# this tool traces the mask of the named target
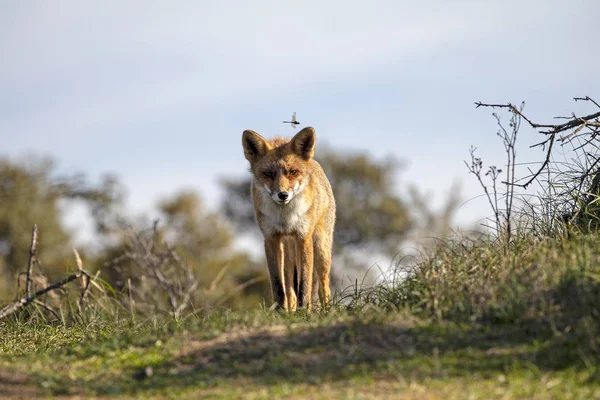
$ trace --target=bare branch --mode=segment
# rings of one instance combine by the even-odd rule
[[[506,108],[522,117],[526,121],[527,121],[532,128],[551,128],[551,131],[538,131],[541,133],[551,135],[576,127],[586,122],[600,117],[600,112],[599,112],[578,118],[573,117],[570,121],[563,124],[538,124],[533,122],[524,115],[522,114],[520,110],[510,103],[504,104],[488,104],[480,102],[476,102],[476,108],[482,107],[501,108]]]
[[[192,285],[189,287],[184,296],[177,309],[175,310],[174,315],[175,317],[179,317],[181,314],[190,304],[191,297],[194,291],[196,290],[198,283],[197,281],[194,281]]]
[[[32,281],[31,278],[31,274],[33,266],[35,259],[38,241],[38,231],[37,224],[34,225],[32,232],[32,236],[30,249],[29,254],[29,260],[27,268],[26,277],[26,296],[31,296],[31,285]]]
[[[553,134],[550,138],[548,150],[544,161],[542,165],[533,175],[529,180],[523,184],[518,184],[514,182],[511,184],[519,187],[523,187],[525,189],[533,182],[537,179],[537,178],[544,170],[549,164],[551,158],[551,154],[552,150],[555,140],[555,135]]]
[[[481,159],[475,156],[476,147],[471,146],[469,150],[471,157],[471,166],[465,160],[464,162],[468,169],[477,179],[484,191],[490,205],[494,213],[496,225],[496,230],[499,232],[501,224],[500,221],[500,212],[498,208],[498,203],[495,188],[495,181],[498,176],[496,168],[492,167],[491,171],[494,184],[494,200],[492,200],[492,197],[487,187],[483,181],[481,174],[483,167],[483,163]]]
[[[574,100],[577,101],[589,101],[596,105],[599,109],[600,108],[600,104],[588,96],[584,96],[586,97],[574,97]]]
[[[544,157],[540,167],[534,170],[528,169],[529,175],[520,179],[515,179],[514,175],[503,184],[525,188],[534,182],[538,182],[543,192],[539,206],[543,215],[551,219],[546,227],[554,228],[554,219],[559,225],[559,229],[575,227],[587,232],[600,229],[600,152],[600,111],[583,116],[579,116],[574,113],[567,117],[554,117],[564,123],[556,124],[539,124],[527,118],[522,111],[510,103],[502,104],[491,104],[476,102],[476,107],[505,108],[515,117],[523,118],[530,126],[546,137],[543,140],[529,147],[541,147],[544,153]],[[553,160],[556,142],[564,149],[572,154],[568,160],[562,161]],[[575,102],[586,101],[600,109],[600,103],[586,95],[585,97],[574,97]],[[538,179],[543,171],[547,172],[546,181]],[[501,130],[498,135],[506,136],[506,130]],[[560,153],[560,157],[568,156]]]
[[[22,298],[18,301],[14,303],[4,307],[0,312],[0,320],[10,315],[24,307],[30,304],[36,300],[36,298],[49,292],[50,291],[62,288],[67,284],[72,281],[80,278],[88,273],[84,271],[80,271],[76,273],[68,276],[62,280],[48,286],[36,292]]]
[[[577,134],[584,126],[596,126],[597,123],[592,121],[600,116],[600,112],[581,117],[572,116],[568,122],[561,124],[539,124],[532,121],[523,114],[522,111],[510,103],[504,104],[489,104],[480,102],[476,102],[476,108],[482,107],[499,108],[507,108],[514,114],[522,118],[533,128],[551,128],[548,130],[540,130],[538,132],[549,136],[549,138],[530,147],[535,147],[540,146],[544,147],[549,142],[548,151],[547,149],[545,159],[541,167],[523,184],[515,183],[511,183],[517,186],[526,188],[548,167],[551,157],[552,149],[558,133],[563,132],[570,129],[577,128],[575,132],[565,136],[560,140],[564,141],[571,137],[573,134]],[[590,99],[587,96],[584,100]]]
[[[78,303],[78,309],[81,313],[86,294],[88,291],[90,283],[90,279],[87,274],[83,274],[81,281],[81,292],[80,297]],[[81,258],[79,254],[76,249],[73,249],[74,254],[77,266],[79,271],[83,273],[84,272]]]
[[[39,306],[52,313],[56,319],[59,319],[59,317],[58,313],[54,309],[43,302],[38,300],[34,300],[33,303]]]
[[[127,226],[127,248],[122,255],[104,264],[104,267],[118,270],[120,274],[127,273],[121,279],[127,283],[129,291],[129,306],[133,314],[134,303],[140,305],[154,303],[154,306],[160,308],[177,317],[188,307],[198,285],[194,272],[176,253],[162,237],[163,236],[158,227],[158,221],[154,221],[152,228],[138,232],[131,226]],[[120,268],[123,262],[129,262],[134,269]],[[167,310],[163,308],[165,299]]]

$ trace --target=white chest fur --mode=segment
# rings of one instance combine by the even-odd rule
[[[260,191],[258,208],[262,216],[260,225],[262,230],[265,235],[278,234],[291,234],[296,233],[302,235],[307,233],[310,227],[310,217],[307,213],[311,204],[307,202],[302,193],[294,197],[288,204],[282,205],[276,203],[264,192]]]

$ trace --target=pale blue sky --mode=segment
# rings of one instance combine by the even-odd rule
[[[454,181],[461,181],[465,200],[481,193],[462,165],[471,144],[476,144],[485,160],[500,162],[503,158],[490,110],[475,110],[473,101],[507,102],[525,100],[530,117],[540,121],[575,110],[586,112],[590,107],[573,108],[572,96],[600,96],[599,64],[600,4],[597,0],[577,1],[305,1],[301,2],[141,1],[54,1],[0,2],[0,124],[1,154],[17,158],[30,151],[55,157],[62,170],[82,170],[94,178],[105,172],[116,172],[128,189],[128,204],[134,212],[146,209],[159,198],[183,187],[198,189],[213,207],[219,198],[218,177],[248,173],[240,142],[242,130],[250,128],[266,136],[295,133],[280,122],[296,111],[300,121],[317,129],[318,142],[342,149],[366,150],[378,156],[392,154],[407,162],[397,189],[401,195],[407,183],[415,183],[441,201]],[[459,222],[471,222],[487,213],[485,202],[477,200],[461,208]],[[520,141],[524,148],[536,139],[535,133],[524,129]],[[522,149],[522,162],[533,159]]]

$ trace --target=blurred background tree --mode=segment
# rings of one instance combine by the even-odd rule
[[[0,270],[5,288],[14,292],[16,275],[25,270],[28,262],[32,228],[35,223],[40,229],[38,251],[46,273],[52,277],[65,272],[67,262],[73,264],[71,249],[71,234],[66,229],[62,221],[61,208],[66,207],[74,201],[83,202],[89,209],[96,223],[96,228],[101,230],[111,212],[112,207],[120,201],[120,193],[118,181],[107,175],[100,184],[95,187],[87,184],[83,175],[79,174],[60,176],[56,171],[55,165],[49,158],[32,157],[23,158],[27,161],[15,162],[5,159],[0,159]]]

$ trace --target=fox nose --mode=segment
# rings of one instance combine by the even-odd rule
[[[289,196],[290,195],[286,192],[279,192],[278,195],[279,199],[283,200],[284,201],[285,199],[286,201]]]

